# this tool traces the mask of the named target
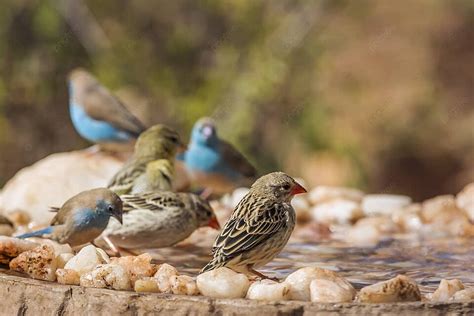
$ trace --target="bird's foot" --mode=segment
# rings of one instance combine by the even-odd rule
[[[88,157],[89,157],[93,156],[101,152],[102,150],[99,144],[96,144],[83,150],[83,153]]]
[[[251,268],[249,268],[249,271],[253,274],[254,274],[256,278],[265,279],[273,280],[274,281],[279,282],[279,279],[275,277],[269,277]]]

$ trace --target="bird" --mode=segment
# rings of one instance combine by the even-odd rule
[[[104,143],[124,143],[135,139],[146,129],[143,123],[130,113],[126,107],[106,88],[91,74],[82,68],[76,68],[70,72],[68,77],[69,97],[69,109],[72,122],[76,130],[82,137],[91,142],[99,144]]]
[[[54,240],[62,244],[67,243],[74,247],[91,242],[101,234],[106,227],[111,217],[122,223],[122,210],[123,204],[118,195],[105,188],[97,188],[82,192],[70,198],[59,208],[53,208],[50,210],[56,213],[49,226],[43,229],[20,235],[16,238],[21,238],[40,237]]]
[[[119,170],[109,182],[108,188],[120,195],[127,194],[132,194],[170,190],[172,186],[174,171],[174,161],[177,150],[184,146],[178,133],[165,125],[158,124],[151,127],[145,131],[138,137],[133,154],[129,161]]]
[[[257,175],[257,171],[247,159],[236,149],[229,143],[219,138],[214,120],[204,117],[197,121],[192,130],[190,142],[187,149],[183,154],[178,156],[178,160],[182,161],[189,176],[189,181],[193,184],[198,184],[200,187],[209,188],[213,194],[220,194],[229,192],[239,186],[249,186],[253,181]]]
[[[160,191],[141,194],[122,195],[121,198],[124,204],[123,222],[121,226],[111,222],[102,235],[104,239],[114,252],[120,253],[119,249],[158,248],[171,246],[185,239],[198,228],[207,226],[217,229],[221,228],[210,204],[204,199],[193,193],[179,193],[168,191]]]
[[[221,267],[227,267],[237,272],[264,278],[268,278],[254,269],[264,265],[272,260],[284,247],[288,241],[295,225],[295,211],[291,205],[291,201],[294,195],[307,192],[306,190],[291,177],[283,172],[274,172],[263,176],[256,180],[248,192],[238,204],[215,241],[212,250],[213,258],[201,271],[201,273]]]

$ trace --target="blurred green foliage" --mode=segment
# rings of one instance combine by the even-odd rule
[[[474,4],[467,0],[425,0],[394,2],[370,0],[300,1],[192,1],[188,0],[166,1],[84,1],[24,1],[5,0],[0,13],[0,186],[19,169],[51,153],[85,147],[86,143],[77,136],[69,122],[65,79],[69,70],[80,65],[94,73],[107,87],[118,91],[130,108],[148,123],[164,122],[178,128],[186,138],[194,122],[201,116],[212,116],[217,120],[221,134],[245,153],[263,171],[281,169],[306,178],[309,183],[353,185],[370,190],[406,193],[419,198],[445,192],[454,192],[474,177],[474,156],[473,63],[472,56]]]

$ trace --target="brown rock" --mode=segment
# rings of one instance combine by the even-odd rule
[[[416,283],[408,277],[403,275],[398,275],[398,276],[387,281],[381,282],[362,288],[357,296],[356,301],[362,303],[376,303],[399,302],[421,301],[421,293]]]
[[[43,280],[54,281],[56,278],[55,272],[57,267],[56,262],[56,258],[54,250],[51,246],[46,245],[42,245],[32,250],[29,250],[20,254],[20,255],[11,261],[9,265],[11,269],[19,272],[28,274],[31,277],[35,279],[39,279]]]
[[[4,236],[0,236],[0,263],[5,264],[9,263],[11,259],[16,257],[23,252],[36,248],[39,244],[33,242],[20,239],[12,237]]]

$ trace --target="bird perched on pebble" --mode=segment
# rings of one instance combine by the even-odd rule
[[[134,153],[130,160],[117,172],[108,184],[108,188],[120,195],[129,193],[133,194],[149,192],[160,190],[170,190],[172,185],[174,170],[174,158],[178,149],[183,145],[177,132],[170,128],[164,125],[159,124],[149,128],[140,135],[135,145]]]
[[[220,227],[212,208],[207,201],[196,195],[191,193],[177,193],[166,191],[134,195],[121,195],[124,205],[123,225],[119,225],[115,223],[111,222],[103,234],[105,240],[115,252],[120,252],[118,248],[132,249],[143,248],[158,248],[171,246],[185,239],[198,228],[208,226],[217,229],[221,228]]]
[[[63,206],[59,208],[53,208],[52,211],[57,212],[49,227],[36,231],[17,236],[19,238],[39,237],[51,239],[63,243],[67,243],[73,246],[82,245],[91,242],[101,234],[107,226],[110,218],[113,217],[122,223],[122,200],[113,192],[104,188],[97,188],[79,193],[65,202]]]
[[[202,187],[211,189],[213,193],[219,194],[229,192],[236,187],[241,186],[250,185],[256,176],[256,170],[241,153],[236,150],[232,145],[218,137],[215,123],[209,118],[202,118],[194,125],[191,136],[191,140],[186,151],[179,159],[183,161],[189,175],[190,181],[194,184],[198,184]]]
[[[77,132],[84,138],[94,143],[120,143],[127,142],[138,137],[145,129],[144,125],[133,115],[126,108],[108,89],[101,85],[93,75],[83,69],[78,68],[72,71],[69,75],[69,102],[70,116]]]
[[[294,195],[307,191],[292,178],[283,172],[274,172],[261,177],[251,186],[250,190],[238,204],[213,245],[213,259],[203,268],[201,272],[209,271],[224,266],[245,274],[251,274],[266,278],[265,276],[254,269],[262,266],[271,261],[284,247],[288,241],[295,225],[295,211],[291,205],[291,201]]]

